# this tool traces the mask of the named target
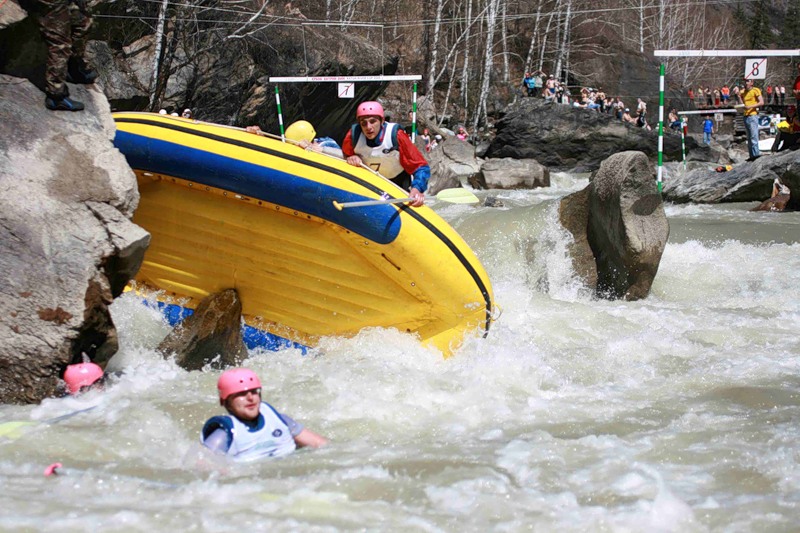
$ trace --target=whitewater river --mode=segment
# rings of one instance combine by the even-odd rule
[[[0,528],[4,531],[542,531],[727,531],[799,531],[800,511],[800,214],[750,213],[752,205],[667,205],[671,234],[650,297],[640,302],[595,301],[575,279],[565,255],[567,238],[555,222],[557,199],[586,185],[585,179],[557,174],[552,188],[542,191],[494,191],[506,207],[494,208],[437,204],[436,209],[465,237],[485,264],[503,313],[486,339],[472,339],[449,361],[395,331],[369,330],[352,339],[328,339],[304,357],[296,350],[251,353],[247,363],[263,377],[265,399],[332,441],[328,448],[238,467],[209,456],[197,441],[204,420],[221,412],[215,396],[216,371],[187,373],[153,351],[168,330],[158,315],[128,295],[115,302],[111,310],[120,331],[121,349],[109,368],[124,372],[105,390],[78,398],[50,399],[37,406],[0,405],[0,421],[34,422],[0,438]],[[56,461],[63,463],[61,476],[43,477],[45,466]],[[88,411],[49,424],[49,419],[91,407]]]

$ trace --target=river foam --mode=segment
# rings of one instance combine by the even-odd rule
[[[216,371],[186,372],[154,352],[168,328],[159,315],[128,294],[111,305],[120,333],[121,350],[109,367],[121,372],[106,390],[75,398],[47,400],[38,406],[0,406],[0,419],[31,422],[13,436],[0,437],[0,529],[70,530],[336,531],[340,530],[409,531],[792,531],[800,518],[800,358],[800,249],[797,214],[749,213],[746,206],[666,206],[672,231],[650,297],[638,302],[597,301],[575,278],[566,255],[567,235],[555,223],[557,198],[584,185],[585,178],[558,177],[554,190],[495,192],[507,207],[436,206],[474,248],[488,270],[503,313],[486,338],[472,338],[448,361],[398,331],[371,328],[350,339],[328,338],[304,356],[297,350],[251,352],[247,364],[263,377],[265,399],[332,441],[328,447],[257,464],[233,465],[209,455],[199,444],[199,430],[206,418],[220,412],[215,393]],[[64,463],[63,475],[45,478],[41,471],[54,460]],[[45,421],[81,409],[89,409],[56,423]]]

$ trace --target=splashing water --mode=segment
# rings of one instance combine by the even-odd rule
[[[636,302],[597,301],[573,274],[566,250],[570,237],[557,223],[557,200],[587,184],[584,178],[558,174],[549,190],[492,192],[506,204],[502,209],[442,204],[436,209],[466,238],[489,271],[503,314],[487,338],[469,338],[456,357],[446,360],[399,331],[371,328],[350,339],[328,338],[304,356],[298,350],[252,351],[247,364],[262,376],[265,400],[333,441],[327,448],[248,465],[232,464],[208,454],[199,444],[199,429],[207,418],[220,412],[215,387],[218,372],[186,372],[154,351],[169,328],[157,313],[129,294],[111,306],[122,344],[108,369],[120,373],[105,390],[74,398],[48,399],[38,406],[0,406],[0,420],[24,422],[10,434],[0,433],[0,528],[7,530],[105,530],[294,531],[301,530],[522,531],[792,531],[800,519],[800,340],[800,217],[796,214],[750,213],[747,206],[666,206],[672,232],[649,298]],[[43,477],[43,467],[61,461],[61,475]]]

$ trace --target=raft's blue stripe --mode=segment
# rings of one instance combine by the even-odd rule
[[[401,221],[398,210],[392,205],[384,205],[338,210],[333,206],[333,201],[344,202],[359,201],[372,199],[274,169],[182,145],[118,130],[113,144],[125,155],[130,166],[135,169],[175,177],[244,195],[318,217],[343,227],[376,243],[388,244],[394,241],[400,233]]]
[[[242,332],[244,342],[248,349],[253,349],[257,347],[261,347],[273,351],[277,351],[288,348],[295,348],[300,350],[304,356],[309,349],[305,346],[287,339],[256,328],[248,325],[244,325]],[[192,309],[175,304],[168,304],[160,301],[155,303],[158,309],[165,317],[170,326],[175,326],[194,313]],[[145,305],[152,305],[146,300],[144,300]]]

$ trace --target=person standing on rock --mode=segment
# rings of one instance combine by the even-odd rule
[[[412,200],[408,203],[413,207],[421,207],[424,203],[424,192],[427,188],[430,175],[430,167],[423,156],[398,124],[386,121],[383,107],[379,102],[370,101],[359,104],[356,115],[357,123],[350,128],[343,141],[342,150],[348,164],[355,166],[368,166],[404,189],[409,190],[409,196]]]
[[[710,116],[707,115],[704,120],[703,125],[703,140],[704,144],[709,145],[711,144],[711,138],[713,133],[714,127],[714,123]]]
[[[92,21],[86,5],[86,0],[38,0],[40,10],[39,21],[40,30],[48,50],[45,77],[46,107],[51,110],[79,111],[84,109],[84,104],[69,97],[69,90],[65,81],[81,84],[93,84],[98,73],[86,63],[84,59],[87,37]]]
[[[745,89],[740,93],[740,98],[744,106],[744,117],[745,127],[747,131],[748,149],[750,157],[746,161],[754,161],[760,157],[760,153],[758,144],[759,138],[758,109],[764,105],[764,100],[760,89],[756,88],[752,79],[745,79]]]
[[[553,75],[549,75],[545,85],[546,86],[545,99],[546,101],[550,101],[555,102],[556,96],[557,83]]]
[[[261,399],[261,383],[254,371],[244,368],[226,370],[220,375],[217,385],[220,403],[227,411],[229,415],[215,416],[208,420],[202,428],[201,439],[203,445],[214,451],[228,455],[238,461],[246,461],[269,457],[277,457],[287,455],[302,447],[318,448],[328,443],[327,439],[307,429],[287,415],[280,413]]]

